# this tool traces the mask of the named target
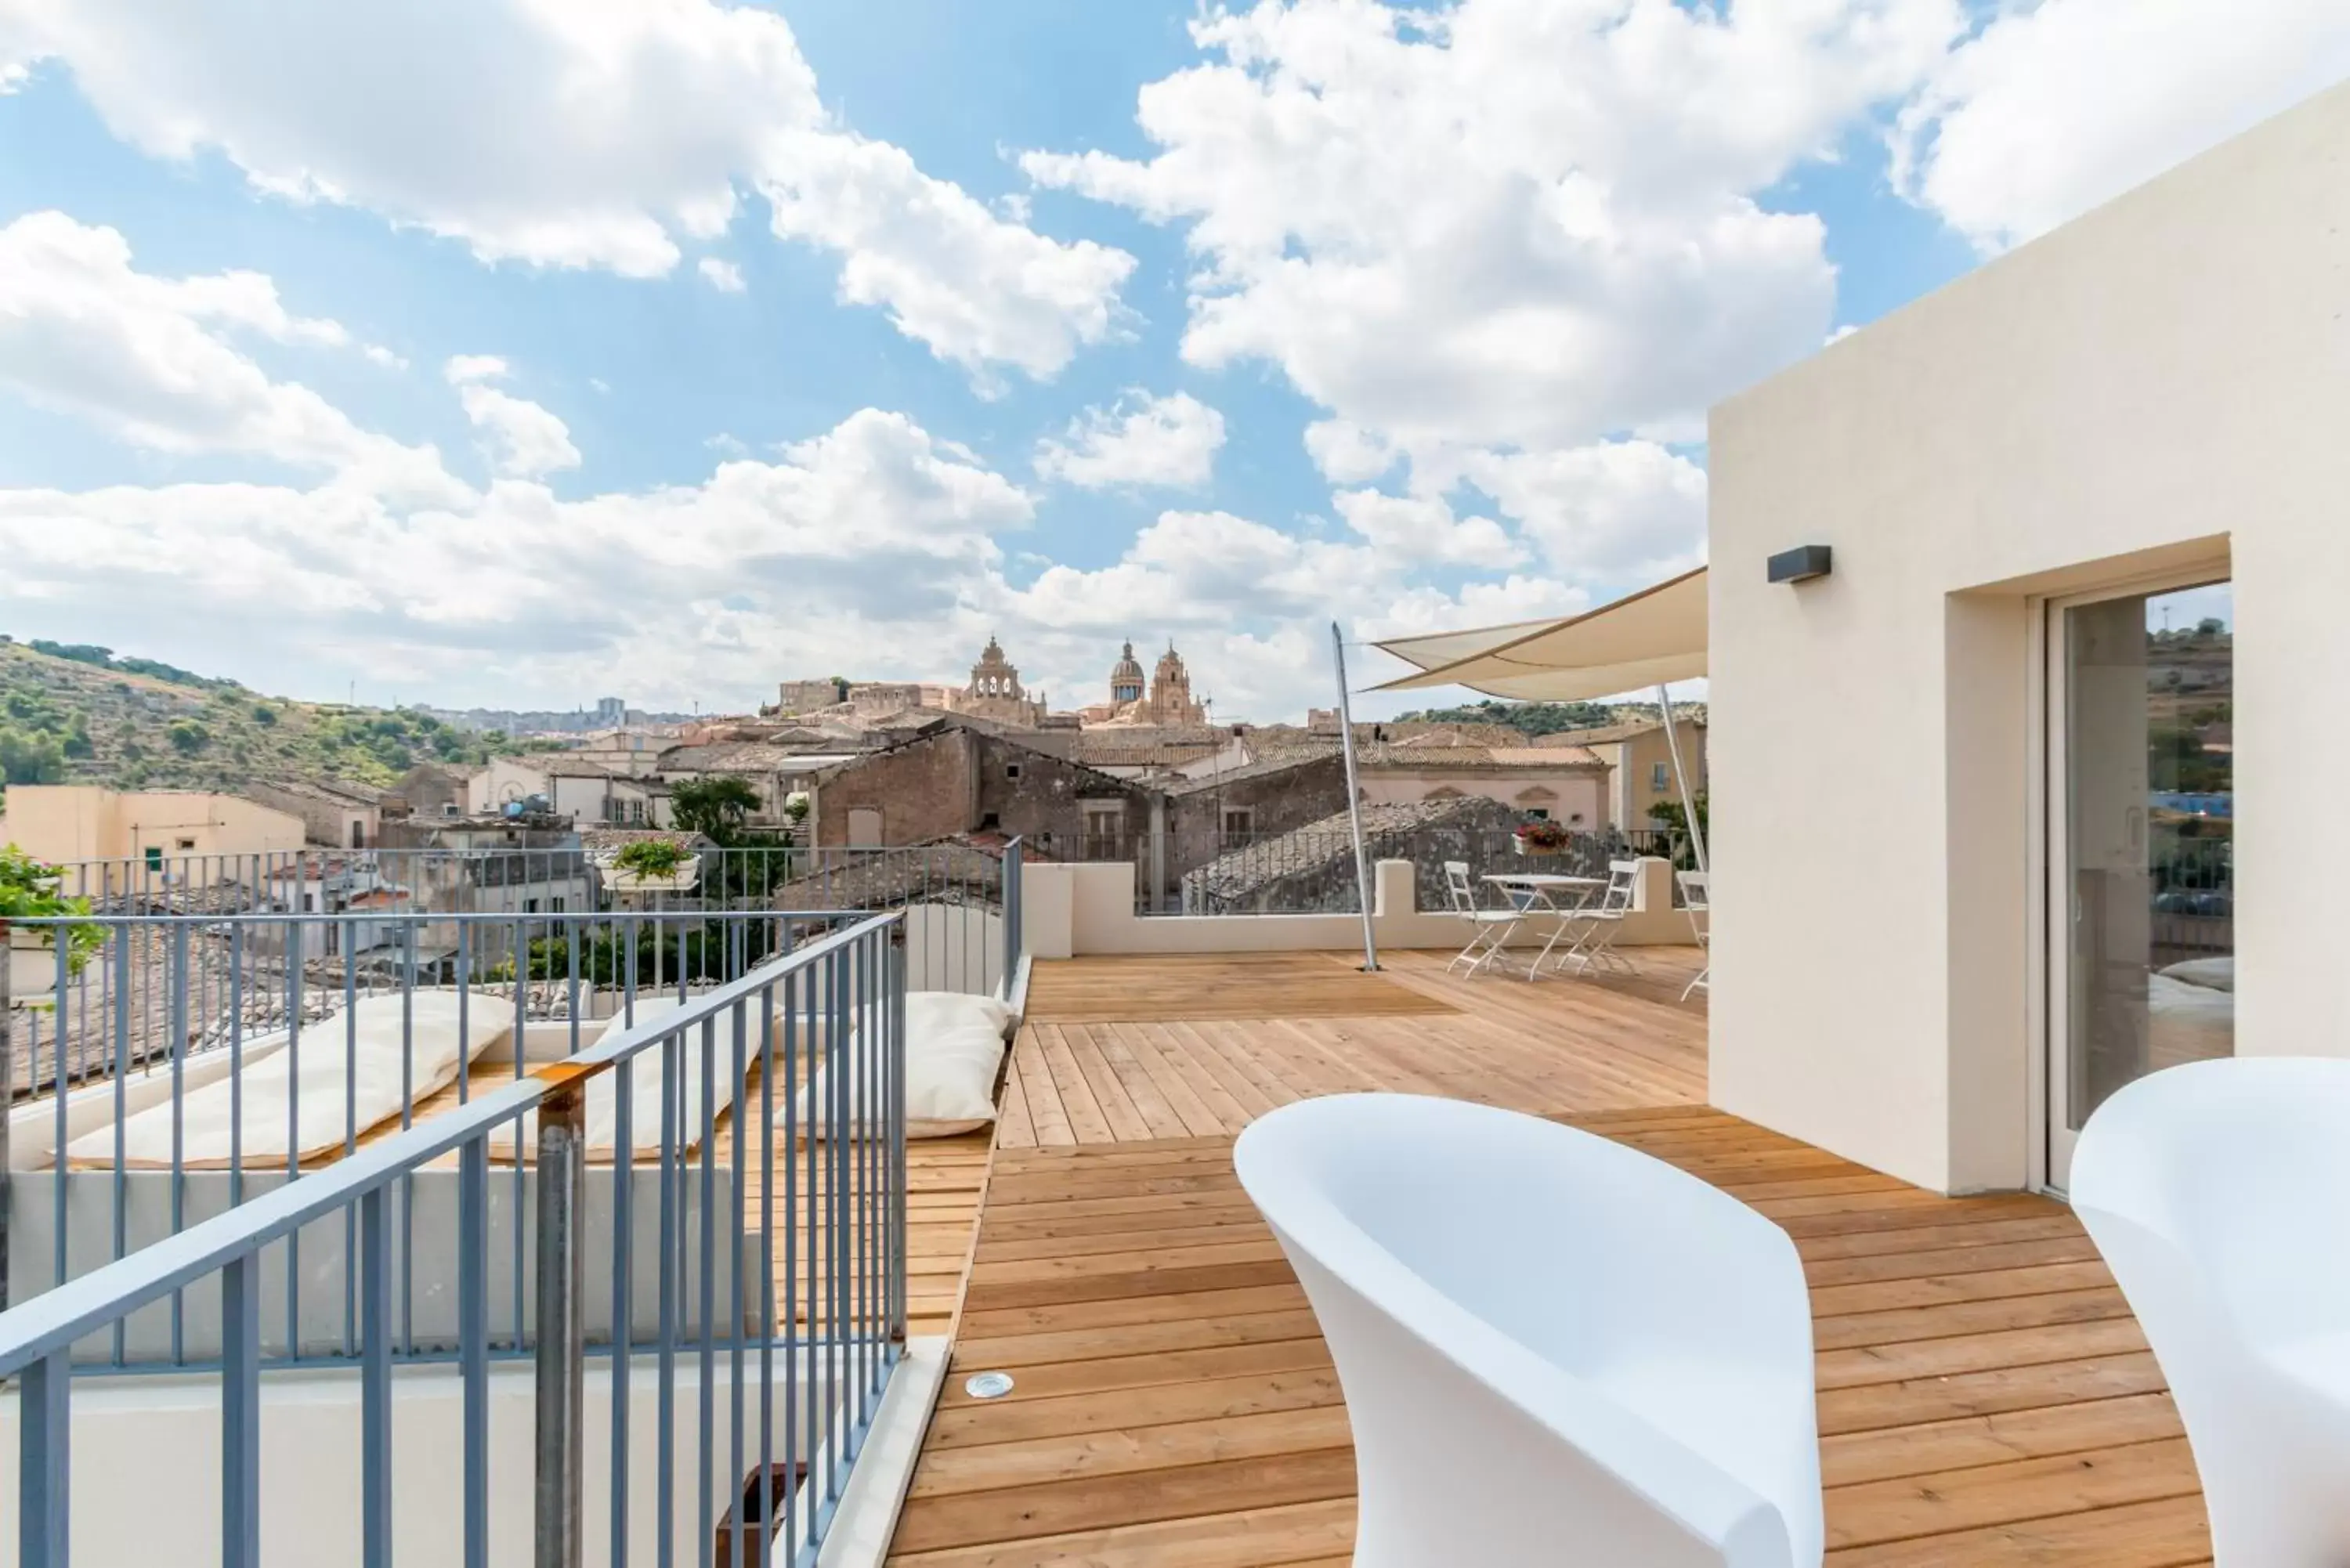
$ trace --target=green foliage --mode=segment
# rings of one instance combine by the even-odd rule
[[[646,879],[663,879],[673,876],[687,857],[687,852],[681,845],[671,840],[647,839],[628,844],[615,857],[614,867]]]
[[[718,775],[678,783],[671,790],[672,820],[680,830],[701,833],[721,846],[735,843],[743,820],[761,805],[756,788],[746,779],[734,775]]]
[[[12,844],[0,847],[0,920],[86,917],[92,912],[87,898],[68,898],[57,894],[58,868],[38,862]],[[105,927],[93,922],[66,926],[69,971],[77,973],[106,940]]]
[[[454,727],[419,711],[332,707],[258,696],[232,681],[205,679],[156,661],[120,658],[97,644],[0,643],[0,728],[16,733],[10,752],[21,782],[85,782],[112,787],[233,788],[242,778],[267,775],[388,785],[421,759],[466,766],[515,747],[506,738]]]
[[[1472,722],[1505,725],[1533,736],[1567,730],[1601,727],[1622,722],[1626,715],[1604,704],[1584,701],[1562,703],[1541,701],[1521,702],[1489,700],[1451,708],[1422,710],[1399,715],[1399,722]]]
[[[65,776],[66,758],[62,743],[57,738],[42,732],[0,727],[0,778],[12,784],[36,784],[58,783]]]
[[[1678,800],[1656,802],[1648,808],[1651,819],[1672,835],[1676,846],[1675,866],[1682,869],[1695,869],[1694,847],[1690,845],[1686,815]],[[1711,836],[1709,797],[1705,792],[1700,792],[1693,797],[1700,827]]]
[[[57,658],[201,690],[213,690],[234,687],[234,682],[205,678],[165,662],[140,658],[114,656],[112,650],[100,645],[64,644],[35,638],[27,645],[35,650]]]
[[[685,927],[663,926],[658,938],[650,926],[635,932],[633,977],[641,996],[657,984],[672,988],[681,977],[690,982],[723,981],[735,973],[730,949],[739,943],[741,959],[754,966],[773,951],[772,922],[754,922],[732,934],[721,924]],[[577,939],[577,974],[582,981],[606,986],[621,985],[629,978],[629,936],[625,929],[602,928]],[[528,957],[529,978],[539,981],[566,979],[573,973],[575,937],[567,935],[531,940]],[[492,983],[513,979],[513,965],[509,961],[484,973],[482,979]]]

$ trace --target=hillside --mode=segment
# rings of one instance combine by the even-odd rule
[[[6,783],[89,783],[121,788],[231,788],[250,779],[279,777],[387,785],[420,761],[474,762],[516,747],[505,737],[457,729],[420,711],[303,702],[260,695],[233,681],[211,679],[152,660],[121,658],[100,647],[0,639],[0,774]]]

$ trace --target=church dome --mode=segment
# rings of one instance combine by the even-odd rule
[[[1144,671],[1135,657],[1131,640],[1124,644],[1121,656],[1110,672],[1111,695],[1114,702],[1126,702],[1139,700],[1143,694]]]

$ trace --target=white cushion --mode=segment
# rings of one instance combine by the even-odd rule
[[[993,1088],[1005,1050],[1003,1032],[1013,1020],[1010,1007],[994,998],[959,992],[908,992],[904,1014],[906,1047],[905,1115],[908,1138],[949,1137],[977,1130],[995,1119]],[[817,1137],[828,1135],[827,1071],[820,1067],[795,1099],[792,1115],[796,1127]],[[785,1114],[779,1109],[775,1125],[784,1126]]]
[[[2211,990],[2232,992],[2235,959],[2231,956],[2217,956],[2179,961],[2163,969],[2158,973],[2180,981]]]

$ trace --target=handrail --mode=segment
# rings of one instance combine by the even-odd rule
[[[299,1181],[291,1182],[0,1313],[0,1377],[10,1374],[307,1224],[346,1208],[368,1192],[461,1147],[494,1126],[534,1108],[551,1090],[550,1074],[567,1082],[586,1080],[772,986],[786,972],[809,967],[873,931],[903,920],[891,911],[813,941],[697,998],[679,1012],[637,1026],[449,1112],[430,1118]]]

